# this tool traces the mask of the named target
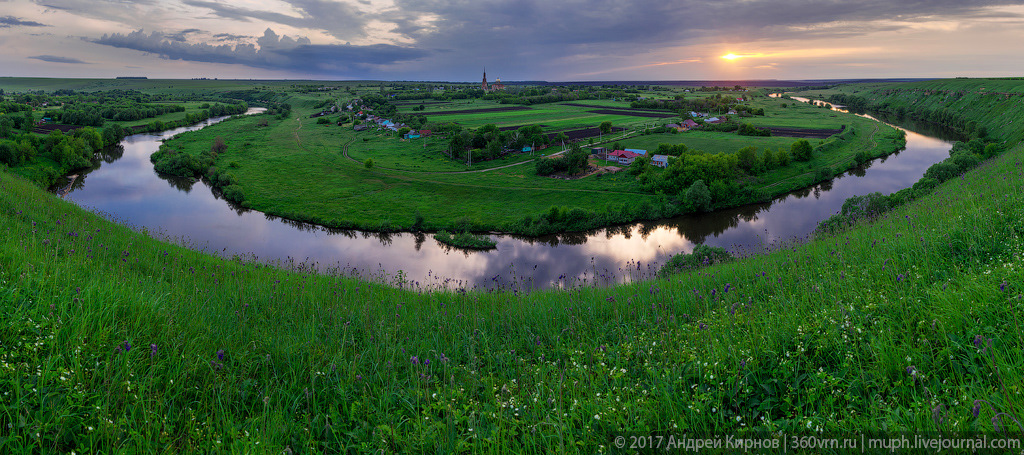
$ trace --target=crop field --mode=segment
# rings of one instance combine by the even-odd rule
[[[639,120],[635,117],[630,115],[606,114],[594,113],[582,108],[560,104],[549,104],[535,105],[525,109],[505,110],[486,110],[482,107],[483,101],[476,104],[481,111],[476,113],[462,114],[449,111],[443,114],[439,113],[430,116],[432,121],[447,122],[455,122],[470,128],[476,128],[492,123],[500,127],[514,127],[541,124],[547,125],[549,129],[554,130],[594,127],[605,121],[610,121],[617,126],[643,124],[643,120]],[[501,106],[496,103],[492,106]]]
[[[815,129],[793,128],[788,128],[770,127],[769,129],[773,136],[780,136],[798,138],[803,138],[824,139],[844,131],[841,129]]]
[[[646,110],[605,109],[598,109],[596,110],[589,110],[588,112],[599,114],[626,116],[652,118],[657,118],[661,119],[670,118],[679,118],[678,114]]]
[[[651,151],[657,150],[659,144],[684,144],[690,149],[712,154],[719,153],[734,153],[741,148],[749,146],[754,146],[760,151],[770,148],[774,150],[782,148],[788,150],[795,139],[784,137],[766,137],[740,136],[733,133],[709,132],[695,130],[676,134],[666,133],[643,135],[628,139],[619,141],[624,148],[633,148]]]
[[[526,106],[505,106],[501,107],[484,108],[437,112],[429,112],[421,114],[422,115],[432,116],[437,115],[457,115],[480,114],[491,114],[496,113],[518,111],[531,110],[531,108]]]

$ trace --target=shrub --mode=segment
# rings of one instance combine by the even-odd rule
[[[709,246],[702,244],[696,246],[690,254],[683,253],[675,255],[659,269],[658,275],[663,277],[689,270],[692,270],[730,261],[733,259],[732,255],[726,250],[722,248]]]

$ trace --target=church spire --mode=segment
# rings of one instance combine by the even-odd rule
[[[484,66],[483,73],[482,88],[485,92],[489,89],[487,81],[486,73],[486,69]]]

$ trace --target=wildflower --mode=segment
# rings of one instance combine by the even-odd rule
[[[906,369],[907,374],[909,375],[916,381],[918,374],[916,367],[912,366],[908,366]]]
[[[219,350],[218,350],[216,355],[217,355],[218,360],[223,361],[224,359],[224,351],[225,350],[221,349]]]
[[[153,358],[156,354],[158,349],[156,344],[151,344],[151,358]]]
[[[412,356],[410,359],[411,363],[415,365],[418,364],[419,364],[419,360],[417,356]]]
[[[976,348],[980,348],[983,343],[984,339],[981,335],[976,335],[973,341],[973,345],[974,344]]]
[[[428,359],[424,359],[424,364],[425,366],[429,366],[430,362],[430,360]]]
[[[975,419],[979,416],[981,405],[982,400],[976,400],[972,409],[972,413]]]
[[[1000,284],[1000,291],[1003,292],[1004,292],[1008,282],[1004,281]]]
[[[126,340],[123,345],[123,348],[125,352],[128,352],[130,350],[131,346],[130,342]]]

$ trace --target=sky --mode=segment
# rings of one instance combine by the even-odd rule
[[[353,80],[479,81],[484,67],[490,80],[532,81],[814,79],[970,77],[1024,76],[1024,2],[953,0],[922,1],[834,0],[585,0],[240,0],[228,2],[205,0],[0,0],[0,76],[70,77],[231,78]]]

